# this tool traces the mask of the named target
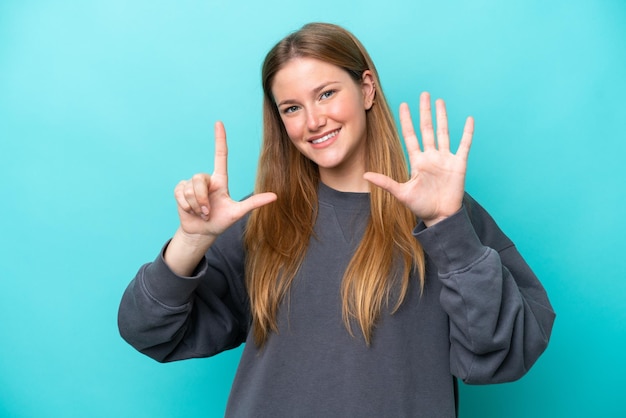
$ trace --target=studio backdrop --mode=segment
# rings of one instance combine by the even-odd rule
[[[546,288],[557,313],[551,344],[532,370],[519,382],[495,386],[460,386],[460,416],[464,418],[537,417],[625,417],[623,378],[625,373],[626,269],[625,263],[626,151],[626,3],[620,0],[500,1],[496,0],[276,1],[183,0],[179,1],[66,0],[0,1],[0,406],[0,417],[221,417],[242,348],[212,358],[160,364],[136,352],[120,338],[115,320],[122,292],[142,264],[153,259],[179,225],[172,190],[179,180],[213,169],[213,123],[222,119],[228,132],[230,191],[235,199],[252,191],[261,136],[260,66],[268,49],[283,36],[312,20],[341,24],[360,38],[376,62],[386,94],[395,113],[404,100],[416,109],[421,90],[446,100],[454,145],[458,143],[466,116],[475,116],[476,130],[468,167],[467,190],[488,210],[517,245]]]

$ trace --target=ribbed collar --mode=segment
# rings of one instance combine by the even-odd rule
[[[352,209],[361,208],[365,205],[369,205],[370,199],[370,193],[366,192],[344,192],[333,189],[321,182],[320,181],[318,189],[318,197],[319,201],[342,209]]]

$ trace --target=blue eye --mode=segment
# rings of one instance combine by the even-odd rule
[[[321,94],[320,99],[326,99],[332,96],[336,91],[334,90],[329,90]]]
[[[293,105],[295,106],[290,106],[283,109],[282,112],[286,114],[292,113],[298,110],[298,106]]]

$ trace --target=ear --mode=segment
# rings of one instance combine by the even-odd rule
[[[365,70],[362,75],[361,86],[363,94],[364,104],[365,109],[368,110],[371,108],[374,103],[376,92],[376,87],[373,74],[370,70]]]

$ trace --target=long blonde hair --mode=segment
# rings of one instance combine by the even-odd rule
[[[277,332],[277,312],[304,258],[317,216],[319,173],[317,165],[301,154],[291,143],[280,117],[271,90],[275,74],[290,60],[296,57],[310,57],[338,66],[350,74],[356,83],[361,83],[363,71],[371,70],[377,87],[375,103],[366,114],[366,170],[385,174],[398,181],[406,181],[409,175],[403,150],[393,117],[382,91],[375,66],[363,46],[351,33],[336,25],[321,23],[311,23],[283,39],[270,50],[265,59],[262,70],[262,80],[264,92],[263,115],[264,132],[255,192],[273,191],[278,195],[277,201],[254,211],[250,216],[244,239],[247,252],[246,263],[246,283],[251,303],[252,327],[256,344],[262,346],[270,332]],[[424,254],[419,243],[411,233],[417,221],[415,216],[391,195],[380,188],[372,187],[370,198],[371,213],[363,238],[349,264],[342,281],[343,319],[350,334],[353,320],[360,328],[367,344],[371,342],[374,326],[384,307],[388,305],[393,292],[395,301],[393,311],[399,308],[408,290],[410,277],[414,270],[418,272],[422,290],[424,278]]]

